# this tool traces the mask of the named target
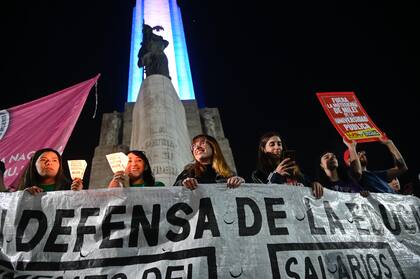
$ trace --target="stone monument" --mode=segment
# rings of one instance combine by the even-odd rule
[[[92,166],[89,184],[89,189],[102,188],[106,188],[113,175],[111,169],[108,164],[105,155],[114,152],[125,152],[129,150],[132,136],[134,102],[128,102],[125,106],[124,112],[120,112],[104,113],[102,117],[102,123],[99,144],[95,149],[95,153],[92,162]],[[227,162],[233,171],[237,172],[232,151],[228,140],[224,135],[221,119],[217,108],[205,108],[199,109],[196,100],[183,100],[182,103],[185,113],[186,121],[189,137],[189,143],[194,136],[212,130],[208,125],[207,116],[202,117],[205,111],[204,115],[211,111],[212,117],[215,124],[215,134],[212,134],[218,141]],[[116,127],[109,124],[115,116],[120,118],[122,122],[118,128],[116,133]],[[106,141],[110,138],[107,133],[111,133],[119,136],[114,138],[113,142]],[[154,162],[146,150],[146,153],[152,165]],[[175,181],[171,181],[167,186],[171,186]]]
[[[133,110],[132,129],[130,149],[144,150],[150,162],[152,170],[157,180],[161,181],[167,185],[171,185],[179,173],[183,170],[184,166],[192,160],[190,149],[190,138],[186,122],[185,110],[170,80],[166,76],[155,74],[146,78],[142,84],[138,98]]]
[[[224,136],[220,116],[216,108],[207,108],[199,110],[197,104],[194,100],[181,101],[170,80],[168,66],[168,61],[163,51],[168,46],[168,42],[161,37],[153,33],[153,29],[158,31],[164,28],[159,26],[151,27],[143,23],[143,40],[138,55],[138,66],[145,68],[146,78],[142,83],[136,103],[127,103],[124,113],[115,112],[103,115],[99,145],[95,150],[90,179],[89,188],[106,188],[113,175],[104,155],[111,153],[138,149],[144,151],[149,160],[153,172],[157,180],[164,182],[166,186],[171,186],[175,181],[176,177],[193,158],[190,149],[191,139],[195,136],[204,132],[216,138],[231,169],[237,172],[228,140]]]

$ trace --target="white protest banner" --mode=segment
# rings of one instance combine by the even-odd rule
[[[367,199],[357,194],[342,193],[326,190],[323,198],[317,200],[310,193],[310,188],[279,185],[261,185],[245,184],[236,189],[229,189],[223,184],[201,184],[193,191],[180,187],[121,188],[97,190],[49,192],[33,196],[26,192],[0,193],[0,276],[6,278],[222,278],[418,278],[420,263],[420,201],[417,197],[388,194],[371,194]]]
[[[106,157],[111,168],[114,174],[115,173],[121,171],[125,171],[126,167],[128,163],[128,156],[125,154],[121,152],[116,152],[118,153],[107,154]]]

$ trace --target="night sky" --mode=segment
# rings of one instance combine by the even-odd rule
[[[417,40],[420,26],[419,10],[413,5],[400,3],[386,4],[381,1],[357,4],[352,1],[256,1],[252,4],[239,1],[179,1],[183,17],[195,93],[200,107],[219,107],[225,134],[231,144],[239,174],[248,180],[255,165],[258,139],[265,131],[278,130],[289,148],[297,150],[297,159],[306,174],[312,174],[318,163],[321,152],[329,148],[341,154],[345,149],[340,137],[327,118],[315,96],[315,92],[334,91],[354,91],[373,121],[394,141],[406,160],[410,171],[401,178],[403,183],[413,179],[420,171],[418,131],[420,88],[420,45]],[[114,111],[122,111],[126,100],[130,49],[131,11],[135,1],[93,1],[13,1],[13,6],[1,9],[2,53],[1,71],[2,84],[0,109],[12,107],[63,89],[101,73],[98,88],[99,99],[98,116],[92,120],[95,100],[94,94],[90,94],[64,153],[64,159],[85,159],[90,163],[99,139],[101,114]],[[370,169],[388,168],[393,164],[386,148],[378,143],[368,143],[361,146],[367,149]]]

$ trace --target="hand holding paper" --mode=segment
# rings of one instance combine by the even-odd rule
[[[129,187],[129,177],[123,171],[119,171],[114,174],[113,178],[110,183],[109,182],[108,188],[114,188],[125,187]]]
[[[78,178],[75,178],[72,183],[71,186],[71,190],[76,191],[84,190],[83,189],[83,183],[82,179]]]
[[[121,152],[116,152],[118,153],[107,154],[106,157],[111,168],[114,174],[118,172],[123,171],[124,172],[127,166],[128,162],[128,156]]]

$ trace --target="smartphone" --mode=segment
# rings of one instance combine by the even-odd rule
[[[283,156],[284,160],[286,158],[290,158],[291,161],[296,161],[296,154],[295,150],[286,150],[283,152]]]

